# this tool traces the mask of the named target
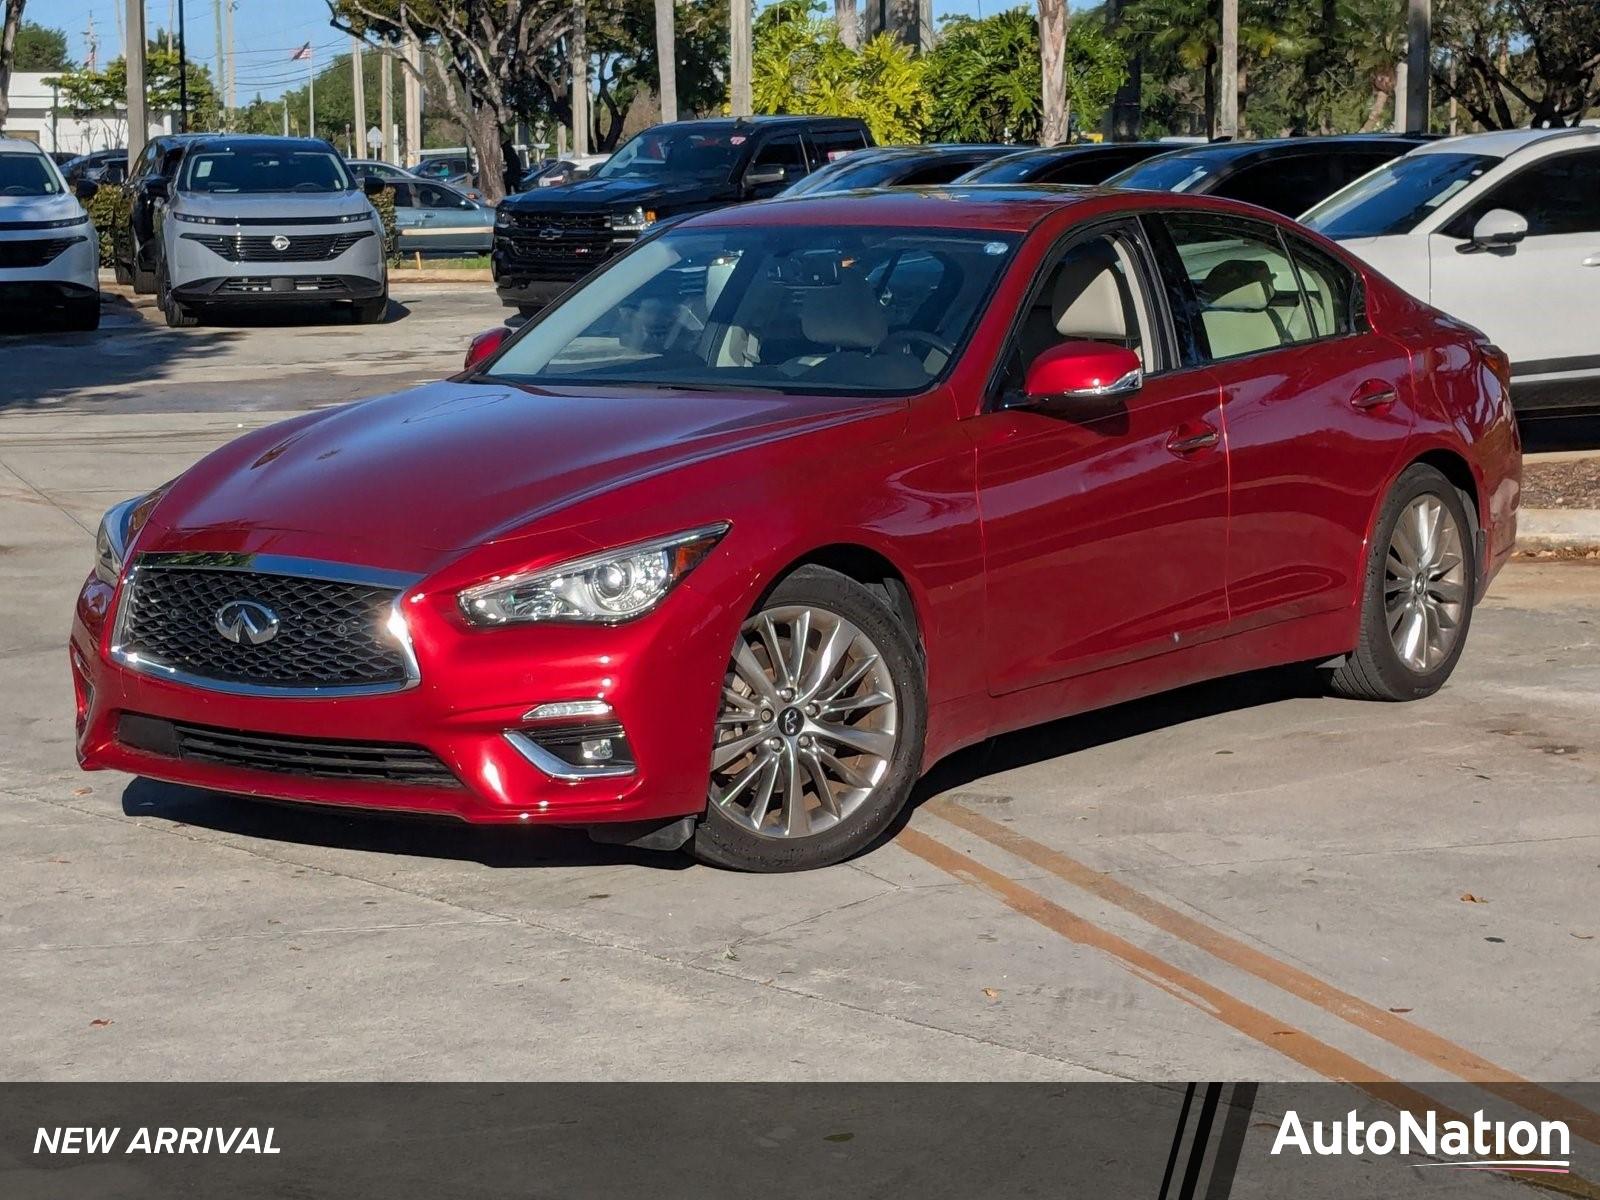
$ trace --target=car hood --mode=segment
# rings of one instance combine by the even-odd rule
[[[254,432],[214,453],[179,480],[157,509],[152,521],[176,535],[274,530],[304,532],[331,540],[369,542],[437,551],[458,550],[527,532],[533,522],[602,493],[666,470],[780,438],[884,413],[885,400],[659,391],[555,393],[504,385],[446,382],[325,411]]]
[[[47,196],[0,197],[0,223],[30,223],[69,220],[83,217],[85,209],[72,194],[59,194]]]
[[[731,184],[712,183],[685,177],[669,177],[661,180],[629,179],[585,179],[557,187],[539,189],[507,199],[503,204],[517,211],[542,211],[612,209],[654,205],[676,207],[710,202],[731,193]]]
[[[173,202],[173,208],[188,215],[227,218],[303,219],[309,217],[336,217],[368,214],[372,209],[363,191],[300,193],[218,193],[178,192]]]

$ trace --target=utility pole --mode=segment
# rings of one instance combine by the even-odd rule
[[[587,155],[589,143],[589,89],[585,10],[582,3],[574,4],[572,29],[569,44],[571,83],[570,97],[573,132],[573,155],[578,156]]]
[[[351,37],[352,99],[354,135],[359,145],[355,152],[356,156],[364,156],[368,152],[365,146],[365,137],[368,126],[365,99],[363,45],[359,38]]]
[[[753,104],[751,80],[752,56],[751,0],[731,0],[730,21],[730,106],[733,117],[750,116],[753,112]]]
[[[395,130],[392,98],[393,84],[393,58],[386,45],[381,51],[380,66],[380,125],[383,147],[380,157],[386,160],[395,160],[399,157],[394,148],[394,136]]]
[[[421,57],[420,42],[408,27],[404,47],[404,55],[408,68],[404,73],[404,110],[405,154],[400,165],[405,166],[413,165],[420,160],[422,145],[422,99],[420,83]]]
[[[659,94],[662,122],[671,122],[677,120],[677,104],[675,75],[676,57],[674,0],[655,0],[655,32],[659,69]]]
[[[223,103],[226,92],[226,64],[223,31],[223,8],[228,0],[213,0],[215,45],[215,68],[213,78],[214,95],[220,108]]]
[[[237,107],[236,90],[237,71],[236,66],[234,27],[234,11],[237,5],[237,0],[225,0],[226,6],[224,12],[227,55],[226,107],[229,118],[229,127],[232,128],[232,117]]]
[[[1431,0],[1408,0],[1407,23],[1407,59],[1404,130],[1408,132],[1428,132],[1431,124],[1430,99]]]
[[[185,21],[185,0],[177,0],[178,28],[179,117],[178,132],[188,132],[188,98],[187,59]],[[142,50],[142,34],[140,40]]]
[[[1238,131],[1238,0],[1222,0],[1221,37],[1218,88],[1218,107],[1216,137],[1237,138]]]
[[[124,57],[126,68],[126,87],[128,167],[130,173],[148,141],[148,122],[146,105],[144,0],[126,0]]]

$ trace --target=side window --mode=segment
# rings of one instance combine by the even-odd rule
[[[180,147],[169,151],[160,159],[159,174],[162,178],[175,179],[183,159],[183,151]]]
[[[1103,153],[1090,152],[1082,155],[1070,155],[1038,176],[1038,182],[1068,184],[1093,184],[1101,182],[1138,160],[1111,152]]]
[[[897,181],[896,186],[915,186],[936,185],[949,182],[978,164],[965,160],[957,162],[939,162],[919,168]]]
[[[1006,369],[1002,387],[1009,392],[1020,391],[1033,360],[1044,351],[1065,341],[1101,341],[1136,351],[1147,371],[1155,370],[1152,307],[1143,290],[1136,266],[1136,244],[1123,232],[1105,232],[1072,243],[1045,272],[1025,312]]]
[[[1231,359],[1309,340],[1318,336],[1301,292],[1299,278],[1274,227],[1254,223],[1185,214],[1170,214],[1164,218],[1173,242],[1182,279],[1167,281],[1175,310],[1194,313],[1211,360]]]
[[[416,185],[418,206],[425,208],[463,208],[462,197],[446,189],[430,184]]]
[[[853,151],[865,148],[867,144],[864,134],[860,130],[846,129],[814,131],[810,136],[815,150],[818,166],[831,162]]]
[[[1588,150],[1551,156],[1517,173],[1471,206],[1446,229],[1448,236],[1467,238],[1476,222],[1491,209],[1509,209],[1527,219],[1529,237],[1600,232],[1600,151]]]
[[[394,195],[394,204],[396,208],[408,208],[415,207],[415,200],[413,194],[413,185],[402,183],[395,183],[393,187]]]
[[[1223,180],[1212,194],[1256,205],[1284,215],[1297,216],[1330,193],[1328,159],[1322,155],[1296,155],[1288,158],[1278,157],[1244,167]]]
[[[1354,274],[1343,265],[1316,248],[1294,237],[1286,237],[1286,241],[1298,274],[1310,316],[1313,335],[1320,338],[1351,334],[1357,327],[1354,307],[1359,290]]]
[[[784,168],[786,174],[791,180],[806,174],[807,168],[802,142],[798,134],[787,134],[773,137],[758,149],[751,165],[756,166],[778,165]]]

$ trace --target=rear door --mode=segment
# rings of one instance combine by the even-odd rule
[[[1364,317],[1359,276],[1332,256],[1267,222],[1191,212],[1166,214],[1161,260],[1171,302],[1199,355],[1220,382],[1231,483],[1227,570],[1229,604],[1235,631],[1349,606],[1357,595],[1364,547],[1378,496],[1392,473],[1412,424],[1410,360],[1402,346],[1371,331]]]
[[[1427,240],[1432,282],[1431,303],[1483,330],[1510,355],[1514,377],[1513,398],[1519,408],[1575,405],[1600,402],[1600,222],[1600,147],[1547,154],[1489,189]],[[1506,209],[1521,215],[1529,224],[1526,238],[1512,247],[1479,250],[1469,241],[1474,224],[1491,209]]]

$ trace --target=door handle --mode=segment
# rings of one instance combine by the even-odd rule
[[[1180,456],[1186,455],[1215,446],[1220,441],[1220,435],[1216,428],[1197,424],[1181,426],[1171,432],[1166,442],[1166,448],[1171,452]]]
[[[1398,395],[1394,387],[1381,381],[1372,381],[1359,387],[1350,400],[1351,406],[1357,410],[1366,411],[1387,407],[1397,401]]]

